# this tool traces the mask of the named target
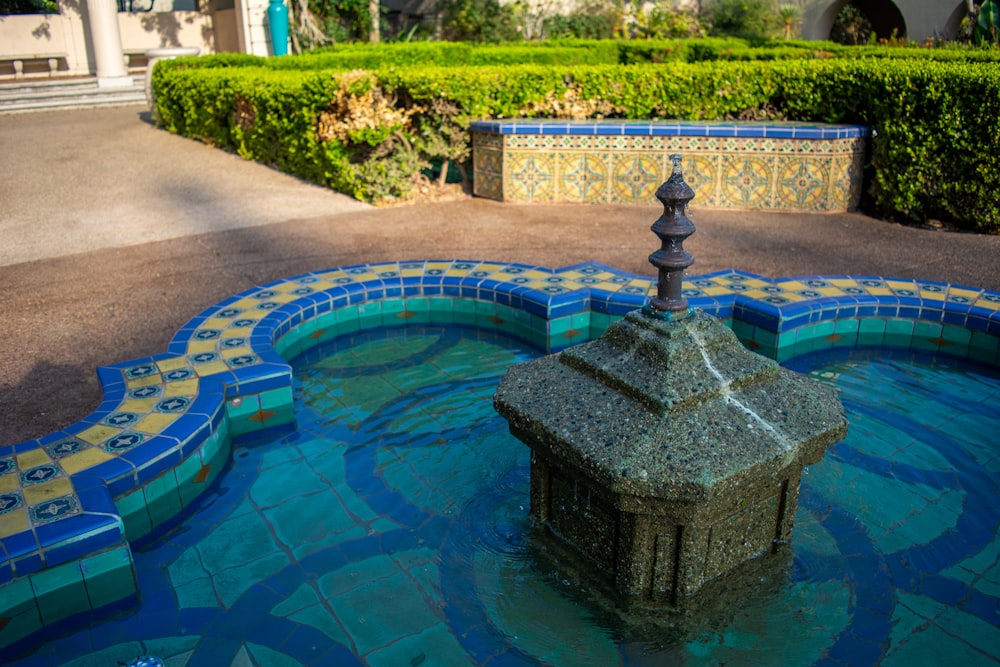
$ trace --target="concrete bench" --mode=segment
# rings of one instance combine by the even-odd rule
[[[60,62],[65,61],[67,57],[67,53],[41,53],[39,54],[13,55],[6,55],[0,56],[0,62],[10,62],[13,68],[15,79],[22,79],[25,75],[25,64],[31,65],[44,63],[48,69],[48,74],[50,77],[59,71]]]
[[[696,193],[695,207],[811,211],[844,211],[858,208],[869,128],[863,126],[789,122],[665,121],[510,119],[472,122],[471,128],[474,156],[474,194],[501,201],[522,202],[650,203],[657,187],[671,175],[670,153],[682,154],[685,177]]]

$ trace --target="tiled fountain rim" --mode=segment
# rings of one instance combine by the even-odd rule
[[[0,533],[0,587],[20,577],[82,559],[129,541],[114,500],[172,474],[210,439],[222,433],[235,434],[230,411],[243,400],[279,390],[291,404],[291,371],[280,352],[289,356],[323,341],[322,336],[296,336],[331,313],[358,312],[353,330],[404,323],[421,309],[424,314],[413,321],[441,323],[432,313],[455,304],[479,304],[471,312],[443,320],[495,328],[530,340],[554,351],[597,335],[613,320],[643,305],[656,288],[653,277],[626,273],[595,262],[555,269],[515,263],[472,260],[422,260],[351,266],[304,274],[251,288],[212,306],[190,320],[174,337],[166,353],[106,366],[97,371],[106,395],[100,407],[83,420],[42,438],[0,448],[0,476],[27,470],[4,470],[3,464],[71,442],[97,449],[135,430],[145,417],[157,418],[162,427],[143,430],[141,442],[118,455],[69,464],[73,456],[50,460],[79,506],[65,516],[12,534]],[[865,344],[865,323],[883,323],[876,345],[905,344],[924,349],[954,351],[988,364],[1000,364],[1000,292],[927,281],[866,276],[806,276],[772,279],[734,269],[690,277],[684,281],[684,293],[692,305],[728,321],[748,346],[781,359],[818,347]],[[148,414],[135,415],[121,410],[137,391],[153,395]],[[891,339],[889,323],[910,324],[907,335]],[[125,414],[131,421],[120,429],[114,420]],[[329,337],[346,332],[335,326]],[[0,630],[0,650],[6,645]]]
[[[470,131],[504,135],[584,135],[629,136],[692,136],[830,140],[868,137],[871,129],[862,125],[817,123],[794,121],[709,121],[601,119],[597,120],[522,119],[474,120],[470,125]]]

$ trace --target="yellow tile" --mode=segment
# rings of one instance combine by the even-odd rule
[[[939,292],[929,291],[921,289],[919,293],[921,298],[925,300],[940,301],[944,301],[946,297],[946,292]]]
[[[786,299],[790,302],[798,302],[806,300],[813,297],[808,297],[792,292],[787,292],[780,295],[779,296]]]
[[[88,448],[59,460],[59,464],[65,472],[72,475],[114,458],[114,456],[99,448]]]
[[[59,497],[73,494],[73,487],[69,477],[60,477],[44,483],[28,486],[23,488],[23,493],[25,501],[28,505],[35,505]]]
[[[953,287],[949,289],[949,297],[963,297],[973,299],[977,297],[981,294],[981,290],[974,290],[955,288]]]
[[[253,354],[252,350],[248,345],[235,348],[229,348],[222,350],[221,354],[223,358],[229,359],[238,356],[246,354]]]
[[[207,340],[205,341],[193,341],[189,342],[186,348],[186,353],[190,355],[208,352],[212,352],[216,351],[217,345],[217,340]]]
[[[4,493],[12,491],[20,487],[19,476],[15,474],[8,474],[0,477],[0,493]]]
[[[223,329],[230,325],[233,319],[233,318],[214,317],[204,320],[199,326],[199,328],[208,329]]]
[[[146,377],[131,379],[127,381],[127,387],[130,389],[160,384],[163,382],[162,378],[160,374],[153,374]]]
[[[25,508],[18,508],[0,516],[0,538],[8,537],[15,534],[28,530],[29,525]]]
[[[748,290],[742,293],[746,297],[754,299],[762,299],[770,296],[774,295],[759,289],[755,289],[751,290]]]
[[[247,298],[238,300],[238,301],[228,305],[227,308],[237,308],[243,310],[255,309],[260,302],[259,300]]]
[[[912,281],[896,281],[890,280],[886,281],[886,285],[892,289],[897,290],[897,289],[912,290],[916,289],[916,284]]]
[[[974,305],[978,308],[982,308],[990,310],[1000,310],[1000,302],[989,301],[985,299],[977,299]]]
[[[815,288],[812,290],[824,296],[839,296],[844,295],[843,290],[835,287],[823,287],[819,288]]]
[[[39,448],[16,455],[17,464],[22,471],[51,462],[53,460],[44,449]]]
[[[799,281],[784,281],[777,284],[787,290],[802,290],[811,289],[809,286]]]
[[[856,280],[852,279],[834,279],[829,281],[833,286],[844,287],[857,287],[859,286]]]
[[[709,296],[726,295],[733,293],[733,291],[726,287],[716,286],[718,287],[714,287],[700,288],[704,294]]]
[[[436,270],[439,271],[446,271],[451,268],[452,264],[449,262],[428,262],[425,266],[425,270],[430,271]]]
[[[161,372],[167,372],[180,369],[187,368],[188,364],[187,359],[181,356],[163,360],[157,362],[157,366],[160,368]]]
[[[199,380],[195,378],[166,384],[164,392],[164,397],[188,396],[192,396],[196,394],[198,390]]]
[[[279,293],[261,301],[264,302],[288,303],[297,299],[300,298],[298,295],[287,293]]]
[[[228,366],[222,361],[218,361],[216,362],[207,363],[195,366],[194,368],[198,376],[205,377],[219,373],[226,372],[230,370]]]
[[[895,294],[891,289],[883,287],[864,287],[868,294],[876,296],[891,296]]]
[[[93,444],[97,444],[105,441],[121,433],[121,429],[119,429],[104,425],[95,425],[78,434],[78,437],[87,442]]]
[[[153,408],[160,399],[159,397],[153,397],[149,398],[135,398],[126,400],[119,405],[118,410],[129,412],[136,412],[140,413],[144,412],[148,412],[153,409]]]
[[[225,332],[225,337],[243,337],[248,336],[252,334],[252,327],[237,327],[229,329]]]
[[[744,281],[740,281],[746,286],[758,288],[763,287],[769,286],[772,284],[770,282],[757,279],[749,279]]]
[[[153,413],[141,419],[134,427],[134,430],[152,434],[160,433],[168,426],[176,420],[180,415],[176,414],[157,413]]]

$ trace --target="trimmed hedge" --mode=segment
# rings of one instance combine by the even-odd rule
[[[859,58],[619,65],[439,67],[385,67],[366,72],[354,71],[275,69],[271,66],[235,66],[256,62],[241,56],[214,63],[212,58],[162,60],[153,73],[159,122],[168,130],[202,140],[367,201],[404,196],[432,161],[467,162],[470,149],[467,128],[472,119],[514,117],[693,119],[778,119],[869,124],[874,129],[865,208],[876,215],[903,220],[939,218],[982,231],[1000,229],[1000,175],[994,156],[1000,155],[1000,68],[968,62]]]

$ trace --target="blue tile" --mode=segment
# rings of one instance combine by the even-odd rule
[[[30,554],[35,554],[38,550],[39,546],[33,534],[29,531],[22,531],[0,539],[3,551],[11,560],[15,560],[20,557]],[[22,576],[25,572],[18,570],[17,575]]]
[[[43,570],[43,562],[40,554],[36,551],[19,558],[12,558],[11,560],[17,577],[20,577]],[[6,544],[10,538],[5,538],[2,543]]]

